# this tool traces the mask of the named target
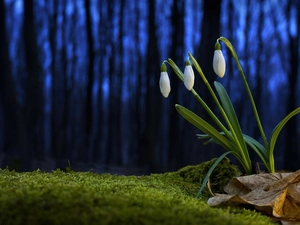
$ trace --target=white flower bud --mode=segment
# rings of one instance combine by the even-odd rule
[[[221,78],[224,76],[226,68],[226,65],[225,60],[223,54],[221,50],[215,50],[213,60],[213,68],[215,73]]]
[[[189,61],[188,60],[185,68],[184,71],[184,84],[187,89],[190,90],[193,88],[194,84],[194,78],[195,80],[194,72],[192,68],[192,66],[191,66]]]
[[[167,72],[163,72],[163,70],[160,74],[160,78],[159,82],[160,90],[162,94],[165,98],[167,98],[171,90],[170,84],[170,80]]]

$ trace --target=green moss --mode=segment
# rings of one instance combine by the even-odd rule
[[[218,165],[214,170],[210,177],[210,181],[211,189],[214,193],[224,193],[224,189],[223,191],[224,186],[228,183],[231,178],[240,175],[240,171],[239,171],[238,167],[231,163],[229,159],[225,157]],[[216,158],[209,161],[201,163],[201,164],[194,166],[187,166],[183,168],[178,171],[178,174],[183,177],[186,182],[191,182],[197,184],[200,188],[200,186],[212,164],[218,159]],[[207,187],[204,191],[204,195],[209,196],[208,188]]]
[[[206,203],[206,198],[197,199],[194,197],[199,187],[199,182],[189,182],[187,173],[179,172],[160,174],[153,174],[149,176],[121,176],[106,174],[98,174],[90,172],[64,172],[57,170],[50,173],[45,173],[38,170],[30,173],[19,173],[6,170],[0,170],[0,224],[22,225],[65,224],[86,224],[90,225],[97,224],[143,224],[147,225],[156,224],[181,224],[250,224],[261,225],[272,224],[268,218],[253,211],[233,208],[210,208]],[[186,175],[184,179],[182,174]]]

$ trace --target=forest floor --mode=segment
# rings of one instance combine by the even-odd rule
[[[212,161],[194,166],[187,166],[178,171],[160,174],[152,174],[148,176],[125,176],[106,174],[99,174],[91,172],[76,172],[69,169],[65,171],[57,170],[50,172],[36,171],[19,173],[6,169],[0,170],[0,224],[18,225],[69,224],[85,224],[89,225],[98,224],[128,224],[132,225],[139,224],[149,225],[154,224],[174,225],[203,224],[222,224],[239,225],[244,224],[263,225],[272,224],[271,219],[253,210],[232,207],[212,208],[207,205],[208,193],[207,189],[200,198],[195,198],[201,182]],[[216,169],[215,175],[211,177],[213,190],[218,190],[218,188],[238,171],[226,161],[230,168],[225,169],[221,167]]]

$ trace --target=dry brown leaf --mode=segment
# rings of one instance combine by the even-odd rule
[[[246,205],[244,204],[253,205],[258,210],[263,212],[270,216],[275,217],[281,220],[290,221],[300,221],[300,170],[293,173],[280,173],[268,174],[268,173],[237,177],[232,179],[225,187],[224,189],[227,194],[218,194],[208,200],[208,204],[212,206],[231,205],[229,206]]]

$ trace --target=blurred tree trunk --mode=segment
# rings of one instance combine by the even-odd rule
[[[105,136],[106,132],[105,121],[106,112],[105,111],[106,106],[104,105],[103,96],[103,81],[107,76],[105,71],[106,65],[105,59],[106,55],[106,45],[102,44],[99,46],[99,50],[97,54],[99,57],[99,65],[97,65],[98,75],[99,88],[97,94],[97,109],[94,111],[98,114],[95,118],[95,141],[93,151],[93,159],[96,161],[100,160],[103,164],[107,150],[105,147],[106,145],[106,140]],[[100,36],[98,38],[99,43],[109,43],[108,38],[111,38],[106,35],[106,31],[108,30],[107,15],[107,1],[98,1],[99,13],[99,32]]]
[[[225,51],[228,53],[223,57],[226,57],[227,60],[226,63],[227,79],[225,80],[226,84],[225,86],[229,95],[230,96],[231,96],[233,87],[233,82],[230,82],[230,81],[234,76],[234,58],[233,60],[230,51]],[[234,6],[232,0],[228,0],[227,13],[227,18],[228,24],[226,24],[227,26],[228,32],[226,35],[227,38],[233,43],[235,43],[235,38],[233,32],[235,25],[234,21],[235,22],[233,17],[235,16]]]
[[[300,23],[300,3],[297,1],[289,0],[287,10],[287,18],[291,18],[290,15],[292,7],[295,7],[297,12],[297,30],[298,34],[294,35],[289,32],[289,41],[290,63],[290,68],[288,76],[288,87],[289,93],[287,99],[287,113],[289,113],[293,110],[298,107],[297,104],[297,88],[298,80],[297,78],[299,74],[299,47],[300,47],[299,43]],[[299,136],[297,130],[297,124],[296,120],[300,118],[298,114],[296,117],[291,119],[286,125],[287,138],[286,142],[287,144],[284,150],[285,156],[284,169],[295,170],[299,169],[299,163],[297,159],[300,157],[298,140],[299,142]]]
[[[210,1],[203,1],[203,15],[201,27],[201,35],[200,46],[195,48],[196,50],[194,55],[201,67],[209,83],[213,86],[213,82],[217,79],[217,75],[214,73],[212,65],[214,52],[214,48],[217,38],[220,37],[220,12],[222,0],[212,0]],[[215,104],[212,99],[205,85],[202,81],[196,82],[194,87],[202,98],[213,111],[215,107]],[[217,149],[221,149],[218,145],[214,144],[209,145],[201,146],[201,157],[203,160],[207,160],[218,155]],[[211,123],[212,121],[208,115],[204,110],[200,104],[197,104],[196,111],[201,117]],[[224,46],[222,43],[222,49]]]
[[[251,37],[251,21],[246,28],[248,31],[248,39],[246,43],[245,49],[247,49],[246,54],[248,63],[246,77],[249,83],[250,89],[252,90],[254,101],[261,119],[264,126],[263,116],[265,111],[266,106],[262,102],[263,97],[264,93],[263,86],[263,79],[262,75],[263,67],[263,59],[260,53],[259,55],[257,51],[263,51],[264,49],[263,33],[264,17],[263,4],[264,4],[263,0],[259,0],[259,3],[256,8],[258,12],[256,37]],[[244,103],[244,109],[241,113],[241,115],[245,114],[244,123],[247,128],[247,134],[258,140],[262,139],[256,122],[254,116],[252,107],[250,107],[250,102],[245,90],[244,92],[243,90],[244,96],[242,99],[247,99],[247,101],[242,100]],[[251,79],[251,66],[253,67],[253,63],[251,64],[251,60],[254,56],[252,55],[255,54],[255,73],[254,79]],[[257,155],[250,152],[251,160],[254,162],[260,162],[261,160]],[[252,15],[253,8],[254,7],[250,8],[250,0],[248,0],[247,4],[248,6],[247,15]],[[255,50],[249,46],[254,45],[253,40],[257,41],[257,46]],[[252,23],[255,23],[255,21],[252,17]],[[251,80],[255,80],[252,83]],[[250,112],[246,114],[244,112]]]
[[[69,146],[67,146],[67,140],[66,136],[68,119],[70,119],[68,113],[68,107],[69,101],[68,97],[70,93],[66,86],[67,80],[67,73],[66,66],[67,58],[66,60],[65,35],[64,26],[66,22],[66,16],[64,12],[65,5],[59,3],[59,1],[55,0],[53,4],[53,14],[50,18],[50,43],[52,59],[51,64],[51,74],[52,72],[51,89],[52,93],[51,102],[52,107],[51,114],[51,147],[54,158],[59,160],[65,158],[67,154],[67,148],[72,148]],[[58,18],[60,15],[63,21],[59,25]],[[57,41],[58,37],[60,40],[59,42]],[[59,38],[57,35],[60,34]],[[64,164],[65,162],[61,162]]]
[[[62,126],[64,131],[64,140],[68,140],[63,142],[69,152],[68,157],[71,153],[80,163],[86,159],[84,157],[80,158],[86,154],[86,148],[84,139],[85,131],[84,121],[85,116],[85,112],[84,103],[86,96],[85,90],[83,90],[82,85],[83,80],[76,76],[77,72],[77,68],[78,58],[77,53],[79,48],[78,43],[74,37],[76,37],[79,23],[78,22],[78,18],[80,14],[80,10],[78,6],[73,1],[74,7],[71,17],[66,10],[67,6],[67,2],[65,7],[63,7],[64,11],[65,23],[63,23],[63,30],[67,30],[63,32],[63,37],[66,44],[64,44],[62,50],[62,54],[63,62],[69,62],[62,65],[63,76],[63,91],[64,101],[63,122]],[[72,49],[68,48],[68,44],[72,46]],[[65,160],[62,164],[65,165]],[[68,29],[69,26],[72,29]]]
[[[262,109],[262,102],[261,104],[263,90],[262,81],[263,83],[262,79],[261,74],[258,72],[262,70],[262,62],[261,57],[258,56],[261,54],[258,54],[256,64],[256,87],[255,94],[254,98],[256,99],[256,104],[259,109]],[[258,43],[258,50],[262,50],[264,46],[263,45],[263,32],[264,16],[262,7],[263,1],[264,0],[260,0],[259,9],[258,7],[259,12],[259,16],[258,21],[259,21],[258,28],[258,35],[257,39]],[[252,46],[250,42],[248,46]]]
[[[6,14],[4,0],[0,2],[0,31],[2,35],[0,35],[0,69],[1,73],[0,80],[0,102],[1,112],[3,112],[3,115],[1,119],[3,124],[1,134],[3,142],[1,145],[5,153],[3,165],[10,165],[10,169],[21,169],[11,167],[10,162],[11,157],[17,157],[22,148],[25,144],[26,140],[25,139],[24,121],[22,115],[20,106],[17,101],[17,97],[15,84],[13,80],[11,67],[11,63],[9,54],[8,43],[6,33]],[[21,160],[21,156],[20,158],[13,158],[17,160]]]
[[[124,59],[123,60],[124,55],[124,51],[123,40],[124,29],[125,9],[125,1],[121,1],[120,5],[119,22],[119,30],[117,38],[118,44],[115,49],[117,51],[119,56],[117,60],[114,60],[114,55],[112,55],[112,60],[116,69],[113,75],[116,76],[116,81],[114,89],[115,94],[114,95],[116,101],[112,101],[112,104],[115,104],[114,109],[115,107],[115,120],[116,124],[115,131],[115,136],[117,144],[115,149],[113,150],[114,154],[112,157],[113,159],[113,163],[122,166],[123,161],[122,157],[123,153],[123,148],[122,137],[123,135],[121,127],[122,119],[126,118],[122,118],[123,104],[123,83],[124,81],[123,76],[125,75],[123,71]]]
[[[250,79],[251,75],[250,73],[252,48],[247,47],[253,39],[252,40],[251,33],[251,23],[253,22],[251,0],[246,0],[246,17],[245,21],[244,38],[245,41],[244,48],[245,49],[243,58],[245,62],[243,68],[245,76],[249,84],[250,88],[251,88],[252,84],[251,86]],[[239,73],[238,80],[239,84],[243,87],[239,88],[241,97],[239,103],[236,108],[237,113],[239,121],[247,128],[247,131],[243,131],[250,135],[253,134],[251,130],[254,121],[251,121],[252,116],[253,118],[252,109],[249,110],[249,103],[251,103],[247,100],[249,99],[247,93],[244,88],[244,84],[243,84]],[[237,68],[235,63],[235,68]]]
[[[24,165],[26,166],[30,160],[38,157],[40,152],[41,144],[43,137],[42,121],[43,111],[43,100],[42,85],[40,77],[40,73],[41,71],[39,62],[37,42],[37,38],[34,21],[34,0],[25,0],[24,3],[24,7],[23,28],[22,32],[24,40],[25,60],[25,66],[27,78],[25,85],[25,103],[24,110],[26,121],[26,127],[27,141],[22,153],[24,157]]]
[[[171,87],[172,91],[168,98],[169,98],[170,108],[170,114],[169,118],[170,122],[169,129],[169,149],[168,147],[169,168],[172,170],[178,169],[179,167],[183,166],[183,156],[184,146],[180,145],[182,142],[181,137],[180,139],[182,130],[180,130],[179,121],[182,120],[181,116],[179,115],[174,106],[178,103],[179,99],[179,89],[183,89],[182,83],[175,74],[171,75],[174,72],[170,72],[171,78]],[[184,19],[185,5],[183,0],[174,0],[171,11],[171,25],[172,29],[171,38],[172,42],[170,50],[170,57],[173,61],[177,63],[179,67],[184,68],[185,65],[183,48],[184,50]]]
[[[119,43],[117,51],[118,51],[120,56],[118,61],[115,62],[115,67],[117,67],[117,72],[116,74],[118,78],[117,86],[116,90],[116,94],[118,101],[116,102],[117,106],[116,111],[116,122],[117,120],[116,134],[118,145],[116,149],[116,158],[115,162],[119,165],[123,166],[123,153],[124,149],[123,138],[123,132],[128,132],[126,129],[122,130],[122,120],[126,118],[122,118],[124,109],[123,104],[124,104],[123,99],[123,94],[124,78],[125,74],[123,70],[124,64],[125,63],[130,63],[128,62],[124,62],[124,46],[123,42],[124,36],[124,29],[126,29],[126,27],[124,27],[125,13],[126,13],[125,8],[125,1],[121,1],[120,6],[120,13],[119,22],[120,26],[119,30],[118,39],[117,39]]]
[[[52,76],[51,83],[51,92],[52,90],[51,103],[52,107],[51,112],[51,145],[52,153],[54,157],[59,157],[59,155],[62,151],[59,138],[60,128],[58,123],[60,121],[58,117],[62,114],[60,113],[61,107],[59,104],[59,96],[61,93],[61,89],[57,86],[61,83],[59,79],[59,72],[57,68],[58,67],[57,58],[57,54],[58,56],[57,49],[56,38],[58,28],[57,24],[58,10],[59,5],[57,4],[58,2],[54,0],[53,6],[53,15],[49,17],[49,27],[50,33],[49,31],[50,46],[52,58],[51,63],[51,72]]]
[[[115,110],[113,107],[116,106],[113,104],[115,100],[113,94],[114,83],[112,74],[114,74],[114,66],[113,61],[117,56],[113,57],[108,54],[113,54],[110,52],[115,52],[113,47],[114,45],[113,41],[114,33],[114,29],[118,29],[115,27],[113,27],[114,10],[115,10],[113,1],[109,1],[107,4],[107,14],[106,21],[107,27],[106,34],[111,37],[110,39],[106,39],[105,44],[110,47],[110,51],[106,50],[106,54],[109,55],[108,58],[108,67],[107,74],[108,74],[107,78],[109,81],[108,93],[107,102],[108,100],[107,107],[107,123],[106,128],[107,138],[106,145],[104,148],[105,153],[104,158],[104,163],[109,165],[111,161],[114,154],[112,151],[116,142],[115,141],[114,129],[115,129],[113,122],[114,122],[114,116],[113,114]]]
[[[109,7],[113,14],[108,17],[111,24],[116,17],[116,14],[118,14],[119,27],[110,27],[113,40],[111,44],[111,51],[109,61],[109,101],[108,105],[109,111],[108,119],[109,123],[108,132],[108,145],[107,164],[120,165],[122,160],[122,133],[121,129],[122,101],[122,96],[123,74],[122,70],[123,58],[122,60],[123,52],[123,46],[122,42],[123,28],[124,4],[124,1],[121,2],[120,11],[119,13],[115,3],[112,0],[109,4]],[[117,28],[117,36],[113,38],[114,33]],[[116,40],[116,42],[113,41]]]
[[[141,109],[143,105],[143,97],[142,88],[146,84],[144,84],[143,80],[145,80],[144,75],[146,72],[145,68],[140,65],[145,65],[145,60],[142,55],[140,51],[137,51],[137,61],[136,65],[138,65],[137,72],[137,77],[135,87],[135,94],[134,101],[132,101],[131,112],[131,116],[130,120],[135,121],[133,125],[133,132],[135,135],[135,137],[132,137],[132,143],[131,150],[132,148],[131,155],[132,153],[134,155],[133,160],[139,162],[138,157],[141,153],[143,148],[142,147],[142,132],[141,132],[143,128],[143,110],[141,110]],[[139,27],[139,23],[135,23],[135,39],[137,43],[141,43],[142,39],[139,34],[140,30]],[[142,18],[142,16],[139,8],[137,2],[135,5],[135,9],[137,13],[136,17],[139,22]],[[141,164],[141,168],[142,167],[146,166]]]
[[[60,79],[61,79],[62,91],[60,96],[57,97],[61,98],[61,108],[62,112],[61,116],[59,135],[61,148],[59,153],[62,161],[58,161],[58,166],[63,168],[66,163],[66,157],[70,158],[68,157],[72,154],[67,154],[70,153],[75,152],[75,154],[80,154],[79,150],[81,149],[82,145],[81,139],[84,134],[80,133],[74,134],[74,130],[79,126],[76,119],[76,113],[80,113],[80,110],[72,110],[71,106],[73,106],[71,102],[75,102],[79,101],[77,97],[72,96],[72,92],[74,88],[75,84],[74,75],[75,77],[75,72],[76,58],[75,53],[76,45],[74,40],[68,40],[67,37],[69,34],[63,30],[63,38],[65,43],[72,43],[73,47],[71,51],[72,57],[69,61],[67,44],[63,45],[61,53],[61,59],[62,59]],[[74,25],[78,15],[75,10],[71,17],[71,22],[67,21],[62,25],[66,27],[69,26],[73,26],[73,34],[70,34],[75,36],[75,26]],[[68,72],[68,66],[67,62],[69,62],[70,72]],[[64,11],[64,18],[67,17]],[[76,137],[77,142],[73,141]]]
[[[92,29],[92,25],[90,7],[91,7],[90,0],[85,0],[85,14],[87,39],[88,43],[87,42],[88,48],[88,73],[87,90],[86,101],[85,128],[85,137],[86,155],[88,156],[88,160],[91,160],[91,155],[92,145],[94,145],[90,142],[92,141],[91,136],[93,117],[93,95],[94,73],[94,63],[95,59],[94,46],[94,42]]]
[[[220,14],[221,4],[222,0],[211,0],[209,1],[203,1],[203,14],[201,34],[201,39],[198,53],[196,56],[201,67],[206,77],[210,84],[213,84],[217,77],[213,70],[212,64],[214,51],[214,47],[217,39],[220,35]],[[200,96],[203,96],[203,100],[207,102],[209,106],[212,106],[211,102],[211,98],[208,92],[206,87],[202,88],[198,88]],[[222,45],[223,49],[225,47]]]
[[[158,89],[158,78],[160,70],[160,64],[158,55],[159,55],[158,45],[156,33],[156,26],[155,22],[157,13],[155,9],[156,7],[156,1],[152,0],[148,0],[148,38],[147,53],[146,57],[148,62],[152,62],[146,64],[146,81],[145,116],[146,120],[145,125],[145,129],[143,132],[143,144],[141,150],[140,148],[139,163],[142,165],[150,165],[150,171],[157,171],[161,165],[157,161],[156,149],[158,129],[158,122],[161,105],[161,98],[160,93]],[[152,65],[158,65],[156,67]]]
[[[261,56],[259,55],[261,54],[257,54],[256,59],[256,70],[255,75],[256,85],[254,91],[253,90],[254,95],[255,103],[257,107],[258,113],[261,113],[262,116],[264,111],[265,111],[264,106],[262,103],[263,95],[263,81],[261,72],[263,67],[262,65],[263,61]],[[263,39],[263,28],[264,20],[263,4],[263,0],[260,0],[257,9],[259,12],[257,30],[257,37],[256,41],[258,42],[258,48],[256,48],[260,51],[263,51],[264,46]],[[256,122],[255,124],[255,128],[257,128],[250,132],[254,135],[251,136],[256,139],[259,139],[261,136],[257,127]],[[251,119],[254,121],[252,110],[251,111]],[[248,46],[251,46],[251,43],[248,43]],[[249,127],[251,127],[252,129],[251,123]],[[249,13],[251,13],[250,10]],[[264,122],[263,120],[262,123]]]

